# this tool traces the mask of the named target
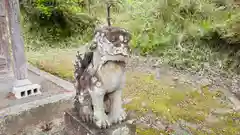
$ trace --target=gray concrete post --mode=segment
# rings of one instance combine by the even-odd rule
[[[20,19],[20,11],[19,0],[6,0],[7,4],[7,8],[9,20],[9,24],[10,30],[11,40],[12,48],[14,73],[16,81],[14,83],[13,92],[17,98],[21,98],[26,97],[31,95],[33,94],[26,94],[28,93],[32,93],[39,94],[40,92],[40,86],[36,84],[33,85],[28,79],[28,75],[27,62],[25,55],[24,48],[24,42],[22,34],[21,36]]]

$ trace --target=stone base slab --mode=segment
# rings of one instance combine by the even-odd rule
[[[65,134],[68,135],[135,135],[136,129],[136,125],[132,124],[127,123],[129,122],[124,122],[120,124],[112,125],[110,128],[106,129],[100,129],[93,124],[85,123],[80,120],[73,109],[68,109],[70,110],[65,111],[64,115],[65,129]]]

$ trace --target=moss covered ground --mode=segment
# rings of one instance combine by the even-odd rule
[[[231,112],[220,114],[215,114],[212,112],[216,109],[231,109],[227,101],[226,103],[224,95],[218,90],[209,90],[208,87],[203,87],[198,89],[193,86],[189,86],[182,84],[178,84],[174,85],[169,81],[169,77],[162,77],[164,79],[156,80],[154,75],[148,73],[127,71],[127,83],[124,89],[124,98],[132,99],[130,103],[126,104],[125,107],[128,111],[134,111],[138,118],[143,117],[150,112],[155,115],[152,119],[160,118],[164,123],[173,124],[177,123],[182,120],[191,123],[199,125],[202,128],[185,127],[194,134],[201,135],[207,134],[218,135],[222,134],[227,135],[236,135],[240,133],[240,112]],[[29,62],[41,69],[67,80],[73,80],[73,66],[72,62],[74,59],[76,53],[76,49],[52,49],[42,50],[39,52],[28,52],[27,54]],[[152,135],[167,134],[165,130],[157,130],[153,128],[147,128],[139,125],[137,131],[139,135]]]

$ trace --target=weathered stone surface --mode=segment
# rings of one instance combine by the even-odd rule
[[[64,114],[65,130],[65,134],[68,135],[135,135],[136,130],[136,126],[132,124],[128,124],[127,122],[124,122],[120,124],[112,125],[110,128],[106,129],[100,129],[93,124],[90,124],[82,122],[76,115],[77,113],[72,110],[66,110]]]
[[[93,40],[92,40],[88,50],[82,54],[77,53],[76,58],[77,58],[74,65],[75,69],[74,74],[75,80],[76,96],[74,99],[74,105],[78,112],[80,117],[83,122],[88,121],[92,121],[93,117],[96,119],[94,122],[99,128],[105,128],[110,126],[113,124],[121,122],[125,120],[127,115],[122,106],[122,88],[124,87],[125,79],[125,71],[126,65],[130,55],[130,51],[129,42],[131,39],[131,34],[126,30],[122,28],[116,27],[103,27],[96,29]]]

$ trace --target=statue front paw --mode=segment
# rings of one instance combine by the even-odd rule
[[[88,122],[92,123],[93,121],[93,111],[90,106],[83,106],[81,112],[79,113],[81,118],[83,122],[85,122],[90,123]]]
[[[101,113],[97,114],[97,113],[94,115],[95,121],[96,126],[102,129],[104,129],[110,127],[111,125],[108,119],[108,117],[105,113]]]
[[[111,123],[113,124],[116,123],[120,123],[126,119],[127,115],[125,111],[123,110],[120,111],[115,113],[110,114],[109,118]]]

